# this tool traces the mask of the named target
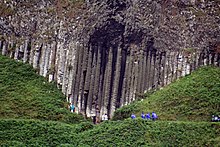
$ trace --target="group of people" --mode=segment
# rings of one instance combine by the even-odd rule
[[[100,122],[100,118],[94,114],[95,115],[91,115],[93,116],[91,117],[94,124],[99,124]],[[106,113],[102,115],[101,118],[101,122],[109,120],[108,119],[108,115]]]
[[[101,122],[99,120],[101,119],[97,119],[97,117],[94,113],[94,115],[92,115],[92,119],[95,125],[96,124]],[[75,112],[75,107],[73,103],[69,103],[69,109],[72,113]],[[108,120],[108,116],[106,113],[102,115],[101,120],[101,121],[105,121]]]
[[[151,116],[150,113],[144,114],[144,112],[142,112],[141,115],[142,120],[143,119],[156,121],[154,120],[158,119],[158,117],[156,113],[154,112],[153,111]],[[135,114],[132,114],[131,117],[133,119],[137,118],[136,117]]]
[[[220,116],[214,115],[212,115],[212,122],[220,122]]]

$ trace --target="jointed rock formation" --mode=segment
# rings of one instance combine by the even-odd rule
[[[90,116],[94,114],[98,116],[107,113],[111,116],[116,109],[135,100],[137,96],[151,89],[155,89],[163,87],[179,77],[184,76],[200,66],[209,64],[220,65],[220,3],[214,0],[210,1],[200,1],[194,0],[188,1],[180,0],[176,1],[160,0],[147,0],[143,1],[137,0],[92,0],[84,2],[70,2],[67,0],[37,0],[31,1],[27,0],[15,1],[3,1],[1,4],[0,33],[1,37],[0,44],[0,50],[2,54],[21,61],[31,64],[43,76],[48,77],[49,81],[55,80],[58,86],[67,97],[67,101],[71,101],[75,104],[77,112]]]

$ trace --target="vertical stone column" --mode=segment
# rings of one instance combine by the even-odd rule
[[[170,76],[170,83],[174,81],[175,79],[175,63],[176,65],[175,61],[176,63],[175,57],[176,55],[174,51],[172,51],[170,55],[171,55],[170,58],[170,67],[171,71]]]
[[[89,99],[89,95],[90,91],[88,90],[90,90],[91,76],[92,72],[93,60],[92,61],[93,57],[92,46],[90,43],[88,50],[89,48],[88,57],[88,62],[86,70],[85,84],[84,89],[85,94],[84,105],[83,103],[85,111],[85,112],[90,115],[89,102],[90,102]]]
[[[124,55],[125,53],[127,57],[126,60],[125,71],[125,75],[123,79],[122,95],[121,104],[120,106],[127,105],[127,100],[128,86],[127,88],[128,84],[129,70],[130,61],[129,63],[130,59],[130,54],[127,54],[127,52],[124,52]]]
[[[170,65],[169,67],[170,63],[170,51],[167,51],[166,57],[166,61],[165,72],[165,82],[167,86],[169,83],[169,79],[170,69]]]
[[[150,85],[150,89],[155,89],[155,80],[156,76],[155,78],[156,66],[156,51],[153,51],[152,54],[152,63],[151,61],[152,67],[151,73],[150,76],[151,74]]]
[[[63,50],[63,44],[59,39],[61,39],[60,32],[59,30],[58,37],[59,35],[58,39],[56,46],[57,44],[57,50],[56,55],[55,62],[54,66],[55,64],[55,72],[54,77],[57,82],[57,86],[59,89],[61,84],[62,86],[61,80],[62,72],[61,74],[60,67],[62,65],[60,65],[62,61],[61,55]]]
[[[45,77],[47,76],[49,67],[50,54],[51,50],[51,45],[49,44],[45,46],[45,61],[42,75]]]
[[[93,98],[94,93],[95,79],[95,74],[96,70],[97,58],[95,53],[94,55],[92,65],[92,71],[90,79],[91,80],[90,82],[89,93],[88,97],[89,101],[88,100],[89,107],[87,108],[89,108],[87,112],[89,112],[95,114],[95,102]]]
[[[129,80],[130,78],[129,83],[129,88],[130,86],[129,90],[129,94],[127,98],[127,102],[129,103],[133,101],[133,97],[134,85],[134,69],[135,71],[134,64],[135,64],[134,61],[131,63],[131,74]]]
[[[216,66],[218,66],[218,60],[220,60],[219,54],[220,55],[219,53],[215,53],[214,64]]]
[[[125,93],[125,105],[129,104],[130,88],[131,88],[130,85],[131,81],[132,67],[133,60],[132,59],[133,54],[132,56],[132,49],[131,51],[130,46],[128,50],[129,54],[127,58],[126,65],[127,70],[126,68],[126,79],[125,79],[126,81],[125,86],[126,84],[125,89],[126,92]]]
[[[9,50],[9,56],[10,58],[14,58],[15,53],[14,49],[14,45],[16,49],[16,45],[13,40],[9,40],[8,46]]]
[[[207,54],[207,52],[208,51],[204,50],[204,64],[206,67],[209,63],[209,58]]]
[[[220,53],[217,53],[217,57],[218,55],[217,60],[217,66],[219,66],[220,68]]]
[[[101,103],[101,114],[103,114],[107,113],[107,108],[105,106],[106,101],[105,103],[106,90],[107,88],[106,89],[107,84],[106,84],[108,81],[108,75],[109,67],[108,67],[110,63],[108,62],[109,56],[109,51],[108,54],[106,56],[107,60],[106,58],[106,63],[104,72],[103,75],[104,73],[103,77],[104,75],[103,84],[102,92],[101,96],[102,94]]]
[[[161,77],[161,87],[164,87],[165,85],[165,71],[166,61],[166,57],[165,59],[166,55],[166,52],[165,51],[161,53],[161,75],[160,73]]]
[[[144,54],[143,50],[140,50],[140,51],[139,55],[140,54],[139,58],[138,71],[137,69],[138,74],[137,81],[137,93],[139,94],[143,93],[143,89],[142,86],[143,88],[144,76]]]
[[[76,61],[77,55],[76,46],[75,48],[74,43],[70,43],[69,48],[69,52],[68,59],[70,60],[68,66],[69,76],[68,74],[69,79],[68,77],[68,83],[67,94],[68,98],[67,98],[69,102],[73,102],[73,99],[70,98],[73,98],[73,91],[74,83],[73,83],[76,70],[75,71],[76,67],[76,65],[77,59]]]
[[[151,51],[149,51],[148,61],[147,66],[147,76],[148,74],[147,79],[147,90],[150,90],[152,87],[152,74],[153,64],[152,66],[153,62],[153,56]]]
[[[49,82],[50,82],[54,80],[55,72],[56,72],[55,69],[56,60],[57,48],[57,42],[54,41],[53,43],[52,41],[50,54],[49,67],[49,80],[48,78]]]
[[[87,99],[89,97],[84,98],[85,91],[85,87],[86,77],[88,73],[87,72],[87,68],[89,57],[89,52],[90,48],[88,46],[84,46],[84,50],[85,50],[83,54],[85,55],[83,55],[82,66],[82,70],[81,74],[82,74],[81,76],[79,88],[79,100],[78,100],[80,104],[80,109],[79,111],[83,113],[87,112],[86,111],[86,107]]]
[[[105,77],[106,81],[104,87],[105,85],[105,92],[103,102],[103,113],[108,113],[109,110],[108,109],[109,101],[111,85],[111,79],[113,75],[112,74],[112,69],[113,53],[113,49],[114,48],[110,47],[108,57],[109,61],[108,59],[106,73],[105,73],[106,75]]]
[[[174,80],[175,82],[178,78],[178,74],[179,64],[178,60],[179,54],[178,50],[176,53],[175,51],[174,62],[175,60],[174,65]]]
[[[149,76],[150,78],[149,73],[151,65],[150,63],[151,59],[150,53],[148,50],[146,53],[146,63],[145,74],[145,78],[144,83],[145,91],[143,92],[147,92],[149,88]]]
[[[99,83],[98,92],[99,90],[98,95],[98,99],[97,104],[99,107],[98,106],[100,113],[100,115],[102,115],[106,112],[104,112],[104,108],[102,103],[104,98],[103,98],[105,93],[105,89],[106,79],[105,79],[107,75],[106,72],[107,68],[106,64],[108,59],[106,58],[108,58],[107,55],[107,50],[103,49],[103,48],[102,44],[99,44],[99,48],[100,60],[100,70]]]
[[[160,69],[161,62],[160,64],[161,61],[160,54],[159,52],[156,52],[155,61],[155,72],[154,85],[155,85],[154,87],[156,90],[159,86],[160,82],[160,71],[161,67]]]
[[[178,59],[179,61],[178,57],[179,59],[179,51],[177,52],[176,53],[174,58],[175,62],[175,73],[174,77],[175,75],[175,80],[178,79],[179,65]]]
[[[35,40],[32,39],[30,44],[31,44],[30,54],[29,63],[31,65],[33,65],[34,54],[35,50],[34,43],[35,45]]]
[[[17,44],[15,45],[14,58],[16,60],[18,60],[19,50],[20,49],[19,46],[20,48],[19,44]],[[12,52],[13,52],[13,51],[12,50]]]
[[[33,68],[37,69],[39,66],[40,57],[41,57],[42,44],[38,44],[35,46],[35,50],[33,58]]]
[[[24,43],[21,44],[23,45],[20,45],[18,56],[18,60],[23,60],[24,54]]]
[[[141,61],[136,60],[138,61],[134,62],[134,69],[133,67],[134,71],[133,80],[134,78],[133,84],[133,88],[132,101],[134,101],[136,97],[136,95],[138,88],[137,87],[138,83],[139,73],[140,71],[138,69],[140,62]]]
[[[158,72],[157,75],[158,73],[157,78],[157,84],[156,88],[159,88],[157,89],[161,88],[162,80],[162,74],[163,70],[162,59],[163,55],[162,57],[162,52],[158,52],[158,54],[157,61],[158,59],[157,64],[157,69],[158,67],[157,72]]]
[[[212,65],[212,52],[211,54],[208,50],[207,52],[209,61],[208,59],[208,65]]]
[[[204,51],[201,51],[199,57],[199,65],[200,67],[204,65],[204,57],[205,55]]]
[[[47,46],[44,44],[42,48],[42,53],[41,54],[39,68],[40,66],[39,70],[39,74],[43,76],[45,64],[46,56]]]
[[[113,90],[110,107],[110,117],[114,116],[113,115],[113,113],[116,109],[116,106],[118,102],[117,99],[118,95],[119,83],[121,71],[121,67],[122,53],[122,47],[121,49],[120,45],[118,45],[117,52],[116,62],[115,65],[116,63],[116,68],[114,77]]]
[[[141,93],[145,93],[144,92],[146,88],[145,84],[146,78],[147,74],[146,76],[147,61],[147,53],[145,52],[143,52],[143,53],[142,57],[143,55],[142,60],[143,60],[142,63],[142,78],[140,79],[142,79],[140,87],[141,89],[140,88]]]
[[[211,62],[210,60],[211,63],[209,64],[214,65],[215,53],[211,53],[210,55],[211,57]]]
[[[177,71],[177,79],[179,79],[181,77],[183,68],[183,54],[181,50],[178,54],[177,60],[178,64]]]
[[[187,75],[186,74],[187,62],[187,58],[185,54],[183,57],[183,63],[182,68],[183,66],[182,75],[183,76]]]
[[[197,56],[197,52],[194,52],[193,55],[193,61],[192,65],[193,63],[192,67],[192,71],[195,71],[196,70],[198,65],[197,66],[198,61]]]
[[[197,50],[195,57],[195,70],[198,69],[199,65],[199,52]]]
[[[64,62],[63,69],[63,77],[61,83],[62,81],[62,92],[66,95],[68,84],[68,74],[69,76],[68,71],[69,71],[68,68],[69,62],[68,64],[69,60],[68,57],[68,53],[69,51],[67,47],[65,50],[64,48],[64,55],[62,56],[64,59],[63,64]]]
[[[150,60],[151,65],[150,63],[151,68],[149,69],[151,69],[149,73],[150,77],[149,82],[149,90],[156,88],[155,87],[154,83],[155,84],[154,82],[155,78],[155,68],[156,56],[156,52],[152,51],[151,52],[151,62]]]
[[[133,82],[134,78],[133,79],[134,71],[134,65],[135,63],[133,50],[131,49],[130,64],[129,66],[130,70],[128,80],[128,87],[127,85],[128,90],[127,101],[128,105],[132,100],[133,90],[133,86],[134,80]]]
[[[126,73],[126,61],[127,57],[126,53],[127,53],[124,47],[124,45],[120,45],[122,46],[121,57],[121,61],[120,70],[121,68],[120,72],[119,83],[118,94],[117,99],[117,103],[116,107],[118,108],[123,104],[122,99],[123,87],[124,87],[123,83],[124,85],[124,78],[126,74],[125,71]]]
[[[26,38],[24,48],[24,53],[23,62],[25,63],[29,61],[29,57],[30,51],[29,46],[30,48],[29,43],[30,43],[28,38],[27,40]]]
[[[0,39],[0,54],[2,51],[3,40]]]
[[[99,82],[100,78],[101,74],[100,76],[101,61],[101,54],[99,50],[99,46],[98,44],[96,51],[97,49],[96,54],[97,55],[96,64],[95,75],[94,80],[93,101],[93,108],[94,108],[96,112],[96,115],[99,119],[100,115],[100,107],[98,103],[98,99],[99,99],[98,97],[100,80]]]
[[[7,53],[8,43],[9,42],[5,41],[3,43],[2,51],[2,55],[6,55]]]
[[[76,69],[76,74],[75,79],[76,77],[75,81],[74,90],[73,98],[74,96],[74,103],[76,107],[76,112],[79,112],[79,109],[81,109],[80,107],[80,103],[78,102],[79,90],[80,81],[82,74],[82,66],[84,53],[84,49],[82,44],[77,44],[76,49],[77,47],[77,52],[79,52],[78,57]]]
[[[186,75],[190,74],[190,70],[191,60],[191,56],[187,55],[189,56],[186,56]]]

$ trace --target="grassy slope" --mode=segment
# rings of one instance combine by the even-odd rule
[[[220,146],[220,123],[198,122],[192,122],[164,121],[148,122],[141,119],[132,120],[128,119],[123,121],[109,121],[102,124],[94,127],[88,123],[83,123],[76,125],[69,125],[62,123],[42,121],[28,120],[0,120],[0,145],[5,146],[9,145],[34,146],[80,146],[126,146],[182,146],[180,145],[189,146]]]
[[[130,105],[123,107],[115,112],[114,118],[115,120],[119,119],[123,119],[129,117],[132,112],[139,116],[140,116],[141,112],[152,112],[154,111],[159,114],[160,120],[168,120],[191,121],[210,121],[212,114],[220,114],[220,68],[212,67],[204,67],[194,72],[189,76],[184,77],[161,90],[154,93],[148,98],[141,102],[136,102]]]
[[[82,119],[82,117],[71,113],[65,108],[65,98],[63,94],[56,88],[55,84],[49,83],[42,77],[37,75],[30,65],[24,64],[23,63],[14,61],[4,56],[0,56],[0,101],[1,105],[0,110],[0,118],[28,118],[44,120],[54,120],[68,122],[70,123],[77,122]]]
[[[137,102],[121,109],[116,112],[118,117],[122,116],[129,117],[129,113],[134,112],[138,114],[142,111],[156,111],[159,115],[160,119],[165,121],[147,122],[141,119],[131,120],[130,118],[122,121],[108,121],[94,127],[90,122],[84,122],[72,125],[64,123],[52,121],[39,121],[42,120],[56,120],[63,121],[68,123],[80,119],[63,108],[64,102],[64,96],[56,89],[55,85],[47,83],[43,77],[37,76],[30,66],[15,62],[5,57],[0,56],[0,100],[1,104],[0,111],[0,145],[3,146],[90,146],[182,146],[220,146],[220,124],[208,122],[191,122],[191,120],[209,120],[209,113],[217,113],[219,106],[219,93],[215,93],[219,91],[219,69],[209,67],[203,68],[190,76],[183,78],[179,81],[150,96],[149,99],[142,102]],[[183,121],[167,121],[165,120],[185,120]],[[198,111],[205,115],[197,114]],[[180,107],[183,103],[185,105]],[[31,120],[25,118],[32,118]]]

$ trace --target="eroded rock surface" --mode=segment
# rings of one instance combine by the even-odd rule
[[[220,2],[216,0],[207,1],[201,0],[178,0],[176,1],[164,0],[96,0],[78,1],[78,2],[66,0],[22,0],[18,1],[8,0],[3,0],[0,5],[1,8],[0,13],[0,52],[3,54],[30,64],[38,70],[39,74],[48,77],[49,81],[53,80],[57,81],[58,86],[67,97],[67,101],[75,103],[77,112],[85,114],[88,116],[95,115],[99,116],[105,113],[111,116],[116,109],[133,101],[140,95],[149,90],[163,87],[176,79],[189,73],[201,65],[214,64],[219,66],[220,58],[219,52],[220,40]]]

